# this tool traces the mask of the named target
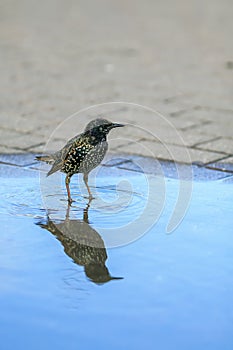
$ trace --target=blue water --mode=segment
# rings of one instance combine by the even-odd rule
[[[93,233],[103,251],[90,251],[94,257],[95,271],[87,274],[87,265],[77,262],[69,249],[71,245],[77,254],[82,253],[82,261],[88,260],[82,247],[74,245],[75,237],[63,237],[48,230],[48,220],[37,176],[21,175],[13,179],[5,177],[1,178],[0,190],[3,196],[0,207],[1,226],[0,243],[0,268],[1,274],[0,297],[0,323],[1,349],[98,349],[205,349],[233,349],[233,228],[232,210],[233,184],[223,180],[193,183],[192,194],[188,209],[180,225],[171,233],[167,235],[167,226],[176,198],[177,180],[165,179],[166,187],[166,201],[155,211],[150,208],[139,218],[148,220],[147,216],[157,216],[154,225],[132,242],[117,248],[108,248],[105,241],[111,221],[116,235],[118,226],[126,225],[132,215],[133,221],[146,200],[146,184],[142,182],[139,174],[128,173],[133,190],[126,211],[122,210],[109,217],[109,208],[104,214],[99,209],[104,203],[98,204],[98,198],[90,204],[86,229]],[[70,210],[68,222],[72,221],[78,231],[83,226],[83,215],[87,200],[81,197]],[[66,202],[56,198],[55,203],[61,203],[60,208],[53,209],[55,229],[67,224],[66,217]],[[96,180],[101,196],[111,196],[115,187],[102,186],[110,179],[101,178]],[[154,205],[164,198],[163,190],[155,201]],[[101,269],[95,259],[95,252],[99,260],[103,256]],[[99,273],[103,281],[97,282]],[[112,277],[122,277],[122,279],[112,279]],[[124,185],[120,190],[124,191]]]

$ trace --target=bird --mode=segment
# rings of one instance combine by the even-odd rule
[[[63,148],[54,153],[47,155],[37,156],[35,159],[53,165],[47,174],[48,177],[58,171],[60,171],[66,174],[65,181],[69,205],[73,202],[70,191],[70,181],[72,176],[77,173],[82,173],[84,182],[88,191],[89,196],[89,200],[93,199],[92,193],[88,184],[88,176],[91,171],[101,163],[108,149],[107,134],[114,128],[126,126],[125,125],[111,122],[102,118],[98,118],[89,122],[86,126],[84,132],[70,139]]]

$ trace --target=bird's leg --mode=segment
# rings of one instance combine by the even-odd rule
[[[92,200],[94,197],[92,195],[90,188],[88,184],[88,175],[86,172],[83,177],[84,182],[87,188],[89,195],[89,200]]]
[[[89,199],[88,203],[86,207],[83,211],[83,221],[87,223],[89,223],[88,216],[88,212],[90,205],[90,204],[92,200],[93,199]]]
[[[66,214],[65,221],[69,221],[70,211],[70,206],[71,208],[69,201],[68,203],[66,211]]]
[[[71,204],[73,200],[72,199],[70,194],[70,190],[69,186],[70,182],[70,177],[68,174],[65,179],[66,186],[68,198],[68,203]]]

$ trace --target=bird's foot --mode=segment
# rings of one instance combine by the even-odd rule
[[[89,202],[90,202],[97,197],[94,197],[91,195],[88,196],[84,196],[84,198],[89,200]]]
[[[68,204],[71,206],[74,201],[72,198],[68,198]]]

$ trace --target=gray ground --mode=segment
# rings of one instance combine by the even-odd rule
[[[217,168],[226,167],[225,163],[233,163],[233,40],[233,0],[191,0],[159,1],[153,0],[141,1],[137,0],[99,1],[81,0],[47,1],[23,0],[2,0],[0,7],[0,47],[1,51],[0,70],[1,75],[0,84],[1,97],[0,116],[0,153],[43,152],[48,138],[50,142],[45,149],[58,149],[69,138],[80,132],[87,120],[97,115],[106,115],[111,119],[124,121],[136,125],[127,127],[121,135],[114,130],[113,137],[119,138],[111,144],[111,150],[119,153],[126,152],[144,155],[152,155],[162,159],[171,159],[183,162],[199,161]],[[82,109],[93,105],[112,101],[125,101],[145,106],[160,112],[163,116],[140,107],[122,103],[99,106],[68,119],[67,117]],[[65,121],[62,126],[58,127],[61,121]],[[49,136],[56,129],[55,135]]]

